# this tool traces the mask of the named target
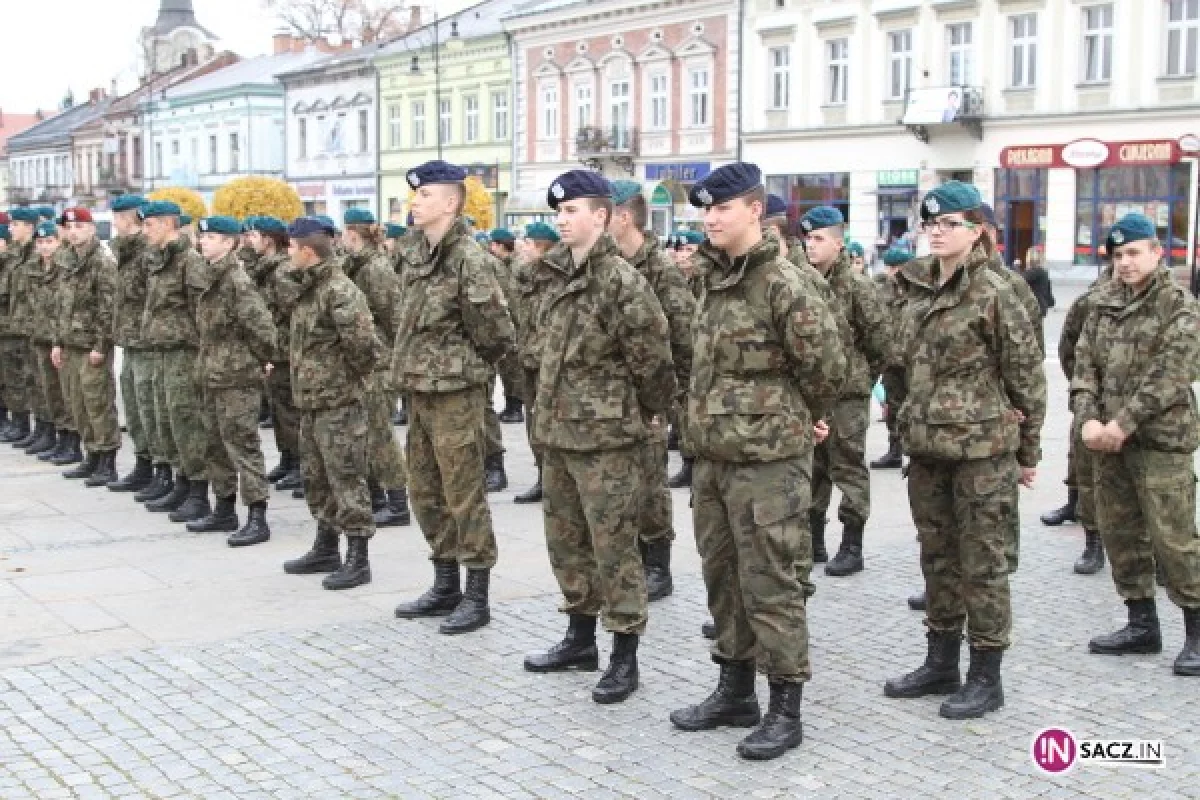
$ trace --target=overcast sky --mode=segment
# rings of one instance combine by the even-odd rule
[[[73,90],[77,101],[86,99],[90,88],[107,88],[115,77],[122,92],[135,86],[139,29],[153,24],[161,0],[0,0],[0,110],[27,114],[38,108],[56,108],[68,89]],[[269,52],[277,23],[259,0],[192,0],[198,22],[221,38],[220,46],[247,57]],[[452,10],[473,4],[475,0],[433,0],[439,9]]]

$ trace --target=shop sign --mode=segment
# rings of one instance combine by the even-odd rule
[[[324,183],[298,183],[293,185],[301,199],[319,199],[324,197],[326,188]]]
[[[1200,153],[1200,137],[1192,134],[1182,136],[1179,140],[1179,145],[1182,152],[1188,154],[1193,154]]]
[[[651,163],[645,166],[647,180],[672,180],[680,182],[695,182],[703,179],[711,173],[711,164],[707,162],[659,164]]]
[[[1185,149],[1184,140],[1152,140],[1121,142],[1105,142],[1094,139],[1081,139],[1062,145],[1024,145],[1004,148],[999,155],[1002,168],[1015,169],[1082,168],[1164,165],[1178,162]],[[1195,143],[1200,150],[1200,139]]]
[[[1105,163],[1109,159],[1110,149],[1105,143],[1092,139],[1082,139],[1070,143],[1062,147],[1061,154],[1061,159],[1064,164],[1077,168],[1093,168]]]
[[[658,206],[669,206],[673,205],[673,201],[670,192],[664,187],[660,185],[655,187],[651,197],[651,204]]]
[[[895,169],[893,170],[882,170],[877,172],[877,186],[882,187],[916,187],[919,182],[919,170],[915,169]]]
[[[373,182],[336,182],[332,184],[332,195],[339,198],[348,197],[356,197],[373,196],[375,193],[375,186]]]

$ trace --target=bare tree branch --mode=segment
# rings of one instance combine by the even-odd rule
[[[314,41],[324,36],[335,36],[345,40],[370,42],[402,33],[404,29],[404,12],[407,7],[405,0],[262,0],[263,6],[275,13],[278,19],[296,35],[309,41]]]

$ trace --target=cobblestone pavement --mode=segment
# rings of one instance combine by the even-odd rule
[[[521,657],[556,641],[564,627],[542,543],[539,511],[510,503],[534,475],[518,426],[507,426],[512,488],[491,503],[502,547],[491,626],[469,636],[441,637],[434,621],[401,622],[390,618],[394,602],[422,589],[430,577],[424,544],[415,528],[381,531],[374,544],[375,584],[348,593],[322,592],[317,580],[283,575],[278,563],[304,549],[312,531],[301,503],[272,500],[273,542],[235,553],[212,537],[194,536],[110,492],[87,492],[4,447],[0,454],[0,798],[135,797],[257,798],[496,797],[1196,797],[1200,792],[1200,733],[1194,723],[1198,683],[1169,673],[1183,636],[1180,612],[1161,600],[1166,649],[1160,656],[1105,658],[1086,654],[1086,639],[1121,624],[1122,610],[1108,576],[1076,577],[1069,569],[1083,542],[1079,528],[1044,529],[1035,517],[1062,499],[1064,381],[1048,363],[1057,406],[1046,435],[1048,455],[1037,490],[1024,494],[1022,566],[1014,581],[1015,643],[1005,660],[1006,708],[977,721],[951,722],[937,717],[938,699],[888,700],[881,682],[918,664],[925,653],[920,618],[903,601],[920,581],[902,481],[897,473],[877,474],[865,572],[844,580],[817,574],[818,593],[810,604],[814,678],[805,690],[805,743],[786,757],[766,764],[743,763],[733,752],[742,731],[687,734],[671,729],[666,714],[711,692],[717,674],[697,629],[706,612],[684,492],[676,492],[677,584],[674,596],[652,606],[650,628],[641,648],[642,689],[623,705],[600,707],[589,700],[597,674],[533,675],[521,670]],[[1041,776],[1027,756],[1032,735],[1046,725],[1063,725],[1083,737],[1163,739],[1167,767],[1158,771],[1079,766],[1063,778]],[[882,426],[872,427],[869,453],[884,449]]]

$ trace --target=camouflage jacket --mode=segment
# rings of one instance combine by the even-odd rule
[[[205,269],[204,259],[193,249],[190,241],[181,236],[161,250],[150,249],[146,257],[148,274],[146,304],[143,315],[141,334],[145,347],[154,350],[169,350],[199,347],[199,338],[194,319],[194,299],[187,288],[190,272]]]
[[[289,270],[287,275],[298,284],[297,301],[291,316],[290,347],[290,366],[293,397],[296,407],[302,410],[319,410],[343,407],[361,399],[365,392],[365,382],[383,356],[383,345],[375,334],[374,324],[365,296],[331,259],[304,270]]]
[[[604,233],[578,266],[566,245],[558,244],[538,263],[536,280],[546,281],[535,310],[537,334],[541,340],[532,439],[544,446],[573,451],[592,451],[619,448],[646,440],[650,435],[649,417],[669,408],[676,389],[669,340],[669,324],[648,282],[622,259],[613,239]]]
[[[1069,383],[1074,375],[1077,344],[1082,334],[1084,326],[1093,307],[1093,297],[1111,278],[1111,272],[1102,272],[1097,281],[1074,300],[1065,316],[1058,346],[1059,363]]]
[[[254,277],[260,292],[272,316],[272,320],[278,332],[275,361],[276,366],[286,365],[289,357],[291,315],[299,293],[299,284],[292,278],[289,257],[285,254],[276,253],[262,258],[257,263],[257,273]]]
[[[1023,306],[1030,321],[1040,350],[1044,357],[1045,351],[1044,321],[1041,307],[1035,295],[1027,282],[1021,274],[1008,268],[999,254],[995,253],[988,262],[988,266],[1005,280],[1010,289],[1014,292]]]
[[[251,388],[262,386],[263,366],[275,358],[278,334],[265,302],[235,255],[231,254],[216,262],[208,263],[188,275],[189,289],[195,293],[196,323],[200,339],[200,350],[197,362],[197,375],[203,386],[212,389]]]
[[[28,298],[22,323],[31,340],[39,344],[52,345],[58,334],[58,323],[61,304],[60,286],[63,269],[63,251],[68,247],[62,244],[47,265],[36,252],[33,259],[25,262],[26,279],[24,286]]]
[[[978,246],[940,288],[936,277],[937,261],[926,259],[913,260],[901,268],[908,295],[898,340],[903,350],[902,366],[906,369],[907,396],[897,418],[905,449],[915,457],[957,461],[982,459],[1013,453],[1022,466],[1034,467],[1040,459],[1040,432],[1045,417],[1047,398],[1043,359],[1023,305],[1004,279],[989,268],[986,252]]]
[[[669,324],[671,352],[676,374],[677,391],[682,395],[689,385],[693,357],[692,352],[691,326],[696,307],[695,299],[682,273],[670,259],[653,233],[646,232],[642,248],[626,261],[646,279],[663,309]]]
[[[0,335],[13,336],[21,336],[25,334],[20,318],[25,301],[21,296],[25,270],[24,263],[28,260],[37,258],[34,243],[31,241],[23,246],[14,242],[10,243],[4,255],[0,257]]]
[[[537,334],[536,321],[538,304],[550,286],[554,275],[554,271],[544,271],[540,269],[540,259],[532,261],[518,261],[515,265],[515,282],[517,289],[517,297],[515,305],[510,308],[516,331],[516,348],[521,367],[528,372],[537,372],[540,366],[542,337]]]
[[[847,348],[848,367],[842,393],[846,397],[868,397],[877,379],[890,359],[892,342],[891,325],[872,280],[852,270],[847,252],[843,249],[825,277],[836,299],[837,307],[849,325],[851,346]]]
[[[248,245],[244,245],[235,251],[235,256],[239,261],[243,269],[247,275],[256,285],[259,280],[258,272],[259,273],[261,257],[257,251],[252,247]]]
[[[427,240],[421,236],[403,275],[392,366],[394,387],[402,391],[446,393],[483,385],[494,375],[492,366],[512,352],[515,334],[507,303],[485,252],[469,237],[464,219],[457,220],[436,247],[430,248]]]
[[[1192,389],[1200,363],[1200,307],[1184,288],[1174,283],[1169,270],[1161,267],[1144,290],[1136,292],[1116,279],[1098,288],[1092,297],[1093,306],[1076,348],[1076,362],[1071,386],[1072,404],[1078,426],[1094,418],[1104,422],[1115,420],[1131,441],[1148,450],[1191,453],[1200,445],[1197,405]]]
[[[107,354],[113,345],[113,324],[117,277],[115,261],[97,239],[93,239],[81,253],[71,246],[61,248],[63,268],[60,279],[60,309],[55,344]]]
[[[811,266],[803,239],[793,236],[788,236],[785,241],[787,249],[787,253],[786,257],[789,262],[797,266]]]
[[[744,256],[731,260],[707,243],[700,248],[707,265],[693,325],[694,358],[684,433],[688,449],[703,458],[734,463],[771,462],[800,455],[813,448],[812,424],[831,410],[842,386],[847,364],[835,314],[824,298],[823,291],[780,255],[778,243],[766,237]]]
[[[148,246],[145,236],[141,233],[130,236],[117,236],[112,240],[113,249],[117,259],[116,272],[116,286],[113,317],[113,334],[115,343],[123,348],[138,349],[142,346],[141,329],[146,300],[147,269],[145,260]]]
[[[373,318],[376,334],[380,340],[389,351],[394,343],[396,334],[395,317],[399,304],[399,281],[384,252],[370,247],[357,254],[347,254],[342,266],[344,272],[364,294]],[[380,360],[377,370],[390,371],[390,364],[386,358]]]

